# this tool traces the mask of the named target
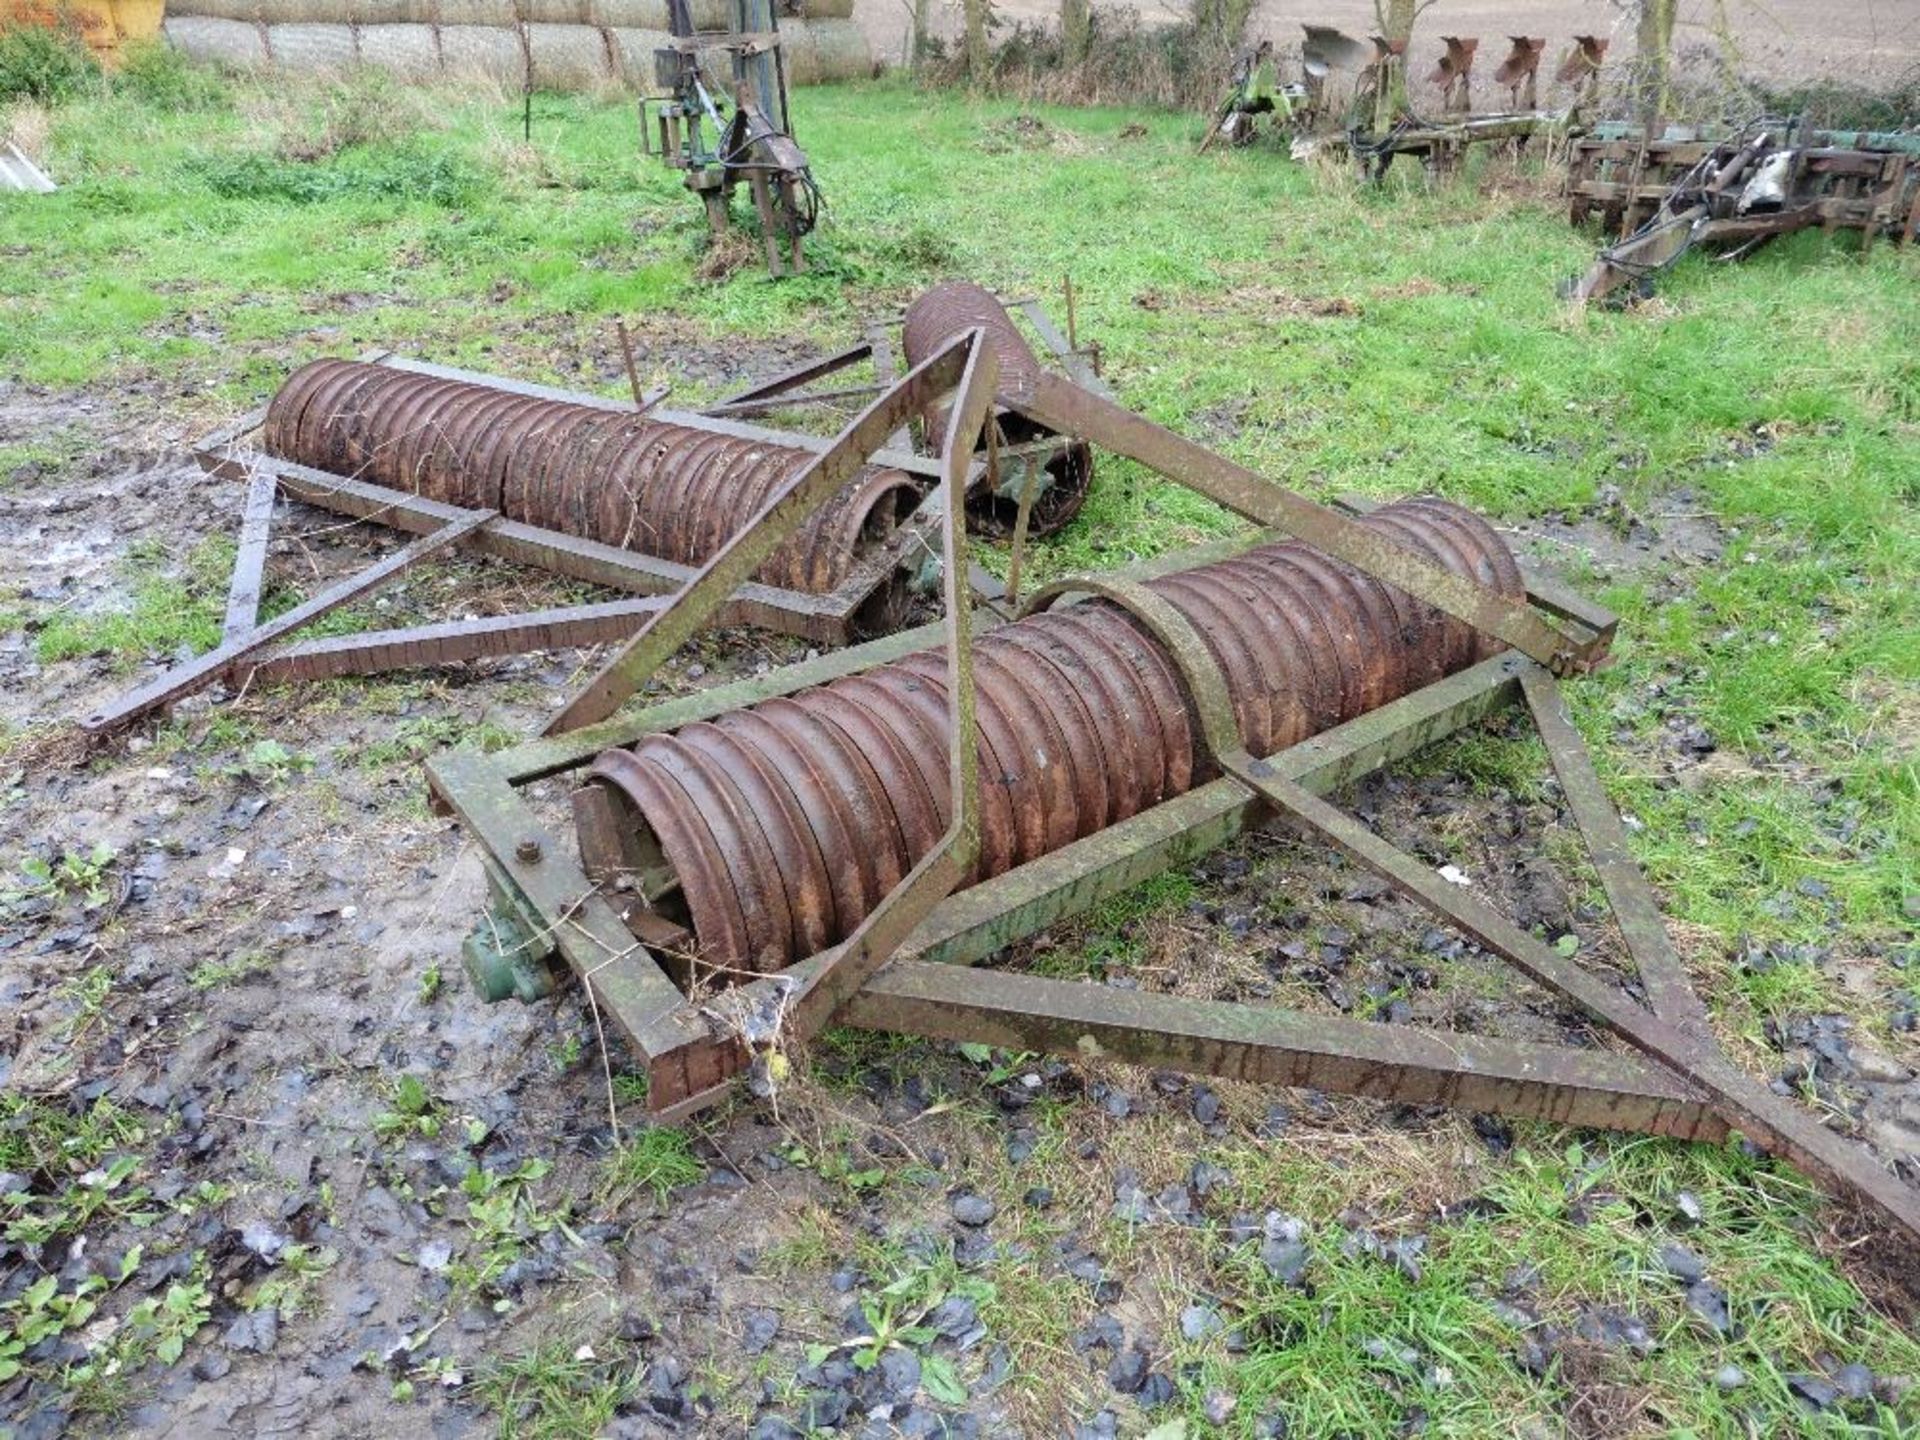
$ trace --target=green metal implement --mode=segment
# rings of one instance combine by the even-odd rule
[[[722,1095],[759,1052],[835,1023],[1077,1057],[1096,1055],[1202,1073],[1718,1143],[1735,1130],[1873,1209],[1897,1233],[1920,1240],[1920,1197],[1865,1152],[1743,1074],[1717,1048],[1548,666],[1573,673],[1601,662],[1616,626],[1612,615],[1532,575],[1522,602],[1424,562],[1338,511],[1310,503],[1128,412],[1076,400],[1067,384],[1011,395],[1003,381],[998,400],[1171,472],[1174,478],[1294,534],[1507,642],[1509,648],[1264,758],[1248,753],[1216,661],[1193,623],[1139,581],[1192,556],[1046,585],[1024,603],[1023,613],[1097,599],[1124,608],[1175,662],[1217,778],[964,890],[952,888],[968,857],[978,781],[969,775],[968,639],[956,487],[947,480],[947,620],[736,684],[615,716],[612,710],[728,590],[721,577],[695,583],[647,629],[571,717],[585,722],[491,757],[453,751],[427,767],[434,794],[459,814],[485,850],[499,908],[477,959],[493,992],[539,993],[569,975],[586,983],[648,1074],[650,1110],[669,1121]],[[579,863],[536,826],[518,789],[580,770],[603,751],[896,660],[946,637],[953,801],[947,839],[847,941],[694,1004],[671,974],[691,935]],[[1625,1044],[1615,1051],[1526,1044],[971,968],[1009,946],[1275,819],[1305,826],[1383,877],[1394,889],[1591,1017]],[[1645,1000],[1560,954],[1321,798],[1491,716],[1518,708],[1532,715],[1615,912]],[[952,389],[942,465],[952,476],[971,449],[995,379],[957,345],[884,394],[821,455],[820,474],[881,439],[905,402]],[[783,523],[803,511],[804,474],[774,507]],[[1001,622],[983,607],[971,623],[984,631]]]

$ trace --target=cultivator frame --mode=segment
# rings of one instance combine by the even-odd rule
[[[468,944],[468,965],[490,998],[545,996],[569,975],[584,984],[597,1017],[612,1017],[649,1078],[649,1110],[666,1123],[717,1100],[766,1053],[832,1023],[1369,1096],[1719,1143],[1736,1129],[1920,1238],[1920,1199],[1858,1149],[1738,1071],[1718,1050],[1590,759],[1566,714],[1556,678],[1602,664],[1616,626],[1612,614],[1533,575],[1521,602],[1421,562],[1386,538],[1066,381],[1045,375],[1022,390],[1001,385],[994,401],[1134,458],[1261,525],[1279,528],[1508,642],[1512,648],[1273,755],[1256,759],[1243,749],[1218,669],[1187,621],[1136,582],[1197,561],[1191,554],[1044,587],[1024,611],[1091,594],[1126,608],[1175,658],[1219,778],[995,878],[953,893],[953,866],[964,869],[971,826],[962,822],[848,940],[778,973],[703,998],[675,982],[691,974],[690,935],[621,887],[617,868],[578,864],[540,823],[522,791],[585,768],[601,751],[889,662],[946,637],[954,735],[971,734],[970,629],[998,623],[990,609],[968,615],[957,564],[948,568],[946,620],[738,683],[614,716],[723,595],[730,554],[765,553],[806,511],[798,496],[827,491],[804,471],[769,512],[773,533],[739,535],[539,739],[496,755],[444,752],[426,767],[435,801],[458,815],[479,843],[490,883],[491,907]],[[1442,1033],[969,968],[1003,948],[1215,848],[1275,813],[1320,834],[1421,906],[1598,1021],[1639,1053],[1606,1052]],[[1647,1005],[1568,959],[1319,798],[1507,708],[1531,713],[1616,915]],[[817,471],[857,465],[937,385],[959,388],[941,462],[949,469],[946,530],[963,545],[953,484],[992,385],[975,330],[892,386],[821,454]],[[574,799],[583,855],[617,853],[619,842],[585,786]],[[950,755],[957,817],[975,815],[962,744]],[[1209,559],[1259,542],[1210,547]]]
[[[1806,229],[1856,232],[1863,253],[1883,231],[1903,250],[1920,234],[1920,134],[1816,131],[1795,135],[1796,126],[1762,122],[1742,132],[1712,137],[1683,131],[1652,138],[1608,126],[1577,142],[1568,156],[1569,222],[1577,226],[1595,217],[1618,238],[1568,290],[1569,299],[1600,300],[1629,287],[1646,291],[1654,278],[1696,245],[1724,250],[1735,259],[1774,238]],[[1772,159],[1782,167],[1777,207],[1743,210],[1742,193]]]
[[[250,442],[265,422],[265,406],[197,442],[193,454],[206,473],[248,484],[221,645],[170,669],[81,721],[90,734],[110,733],[167,704],[222,681],[244,687],[259,682],[325,679],[627,639],[697,575],[694,566],[435,500],[272,456]],[[630,599],[308,640],[294,639],[300,629],[393,581],[422,560],[455,546],[630,594]],[[903,448],[875,449],[875,460],[925,481],[928,489],[912,516],[858,559],[844,580],[830,592],[812,593],[744,578],[714,614],[717,624],[754,626],[834,646],[897,621],[873,616],[872,607],[886,605],[885,589],[918,569],[940,512],[941,464]],[[260,625],[258,613],[274,503],[281,496],[419,538],[398,551],[337,582],[280,617]],[[635,406],[595,395],[450,368],[374,350],[360,359],[403,371],[619,413],[635,413]],[[830,446],[824,437],[655,405],[643,409],[648,417],[713,433],[820,453]],[[976,484],[980,469],[969,464],[962,485]]]

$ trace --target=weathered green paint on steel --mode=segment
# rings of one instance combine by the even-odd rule
[[[1248,778],[1262,796],[1313,828],[1435,915],[1507,959],[1525,975],[1577,1004],[1616,1035],[1702,1089],[1728,1124],[1835,1190],[1849,1192],[1872,1205],[1911,1241],[1920,1241],[1920,1195],[1883,1168],[1870,1153],[1824,1127],[1808,1113],[1764,1089],[1725,1058],[1707,1035],[1679,1028],[1639,1007],[1614,985],[1591,974],[1526,933],[1468,891],[1440,879],[1430,868],[1392,846],[1349,816],[1293,783],[1268,775]]]
[[[1707,1014],[1670,942],[1659,907],[1641,869],[1631,856],[1623,824],[1606,794],[1583,741],[1568,716],[1558,683],[1544,672],[1530,668],[1521,674],[1522,691],[1575,821],[1582,834],[1653,1011],[1674,1025],[1707,1033]]]
[[[707,1039],[706,1027],[675,985],[631,935],[575,862],[543,835],[535,816],[489,758],[471,750],[452,749],[435,756],[426,766],[433,792],[451,807],[533,913],[576,975],[591,982],[596,997],[626,1032],[645,1063],[654,1063],[678,1048]],[[520,845],[529,839],[540,846],[536,860],[521,858]]]
[[[1728,1131],[1695,1089],[1639,1056],[1536,1045],[1226,1002],[1197,1000],[1003,972],[987,977],[946,966],[901,960],[879,973],[848,1006],[841,1019],[855,1026],[1090,1059],[1096,1055],[1270,1085],[1315,1088],[1403,1103],[1446,1105],[1577,1125],[1719,1142]]]

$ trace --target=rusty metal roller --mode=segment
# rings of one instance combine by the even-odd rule
[[[1041,367],[1037,357],[1000,302],[988,289],[966,280],[937,283],[915,299],[906,310],[903,321],[903,346],[909,366],[920,364],[970,328],[982,327],[998,361],[1000,382],[1003,388],[1038,375]],[[931,435],[945,434],[944,411],[930,408],[925,417]]]
[[[1000,390],[1023,389],[1041,372],[1041,362],[998,299],[987,289],[969,281],[939,283],[918,297],[908,306],[903,319],[904,351],[909,365],[921,364],[971,328],[982,327],[998,359]],[[1039,537],[1059,532],[1077,515],[1090,489],[1093,455],[1083,441],[1063,441],[1045,464],[1044,482],[1030,514],[1030,534]],[[976,533],[1003,534],[1013,525],[1019,469],[1009,469],[1007,447],[1053,437],[1054,432],[1010,411],[995,409],[1002,449],[1001,490],[996,494],[975,493],[969,500],[969,525]],[[946,409],[937,403],[928,406],[921,416],[930,442],[945,433]]]
[[[772,972],[843,938],[936,842],[949,817],[945,656],[932,649],[829,684],[605,752],[594,762],[580,805],[582,851],[598,869],[609,855],[637,870],[660,911],[690,926],[703,959],[734,971]],[[1174,660],[1122,609],[1097,600],[1042,613],[982,634],[973,650],[980,734],[982,833],[972,884],[1039,857],[1176,795],[1209,776]],[[1468,627],[1299,543],[1287,541],[1149,582],[1200,632],[1224,674],[1248,748],[1268,755],[1468,665],[1496,648]],[[1385,507],[1362,522],[1451,570],[1518,598],[1525,591],[1514,559],[1486,522],[1447,502],[1421,499]]]
[[[294,371],[268,405],[264,447],[282,458],[459,506],[498,510],[509,519],[691,565],[703,563],[811,457],[811,452],[608,410],[357,361],[319,360]],[[900,470],[869,466],[760,568],[759,580],[817,594],[839,586],[867,541],[883,538],[919,499],[915,483]]]

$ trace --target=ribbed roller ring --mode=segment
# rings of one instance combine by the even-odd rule
[[[262,438],[268,452],[281,458],[462,507],[499,510],[506,518],[689,565],[701,565],[813,458],[811,451],[598,408],[357,361],[317,360],[293,372],[269,404]],[[867,466],[755,572],[763,582],[817,594],[838,588],[867,542],[883,539],[919,498],[915,481],[898,469]]]
[[[656,841],[680,888],[660,903],[690,926],[704,960],[731,971],[772,972],[846,937],[910,868],[933,849],[950,818],[945,654],[933,649],[806,691],[600,755],[586,783],[606,787],[618,823]],[[981,846],[967,884],[993,877],[1182,793],[1210,776],[1177,667],[1159,643],[1118,606],[1092,601],[1028,617],[979,636],[974,646],[981,791]],[[1147,582],[1195,626],[1221,668],[1246,746],[1257,755],[1274,753],[1494,653],[1498,646],[1464,624],[1303,544],[1287,541]],[[1525,591],[1512,555],[1486,522],[1447,502],[1419,499],[1383,508],[1360,523],[1451,570],[1518,599]]]

